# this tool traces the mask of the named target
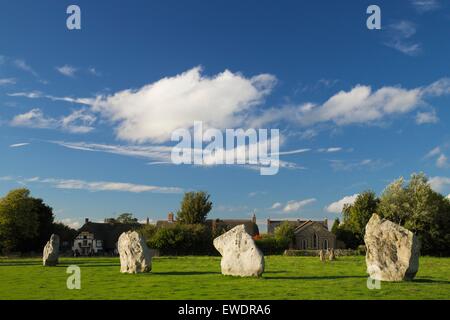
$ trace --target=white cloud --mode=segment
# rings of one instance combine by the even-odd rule
[[[81,109],[74,111],[67,116],[57,119],[45,116],[39,108],[35,108],[26,113],[17,115],[11,120],[10,125],[17,127],[23,127],[43,129],[60,129],[72,133],[88,133],[94,129],[93,125],[96,120],[96,117],[89,113],[88,113],[86,109]]]
[[[16,143],[18,144],[13,144],[9,146],[12,148],[17,148],[29,145],[31,143]]]
[[[342,148],[340,147],[332,147],[330,148],[324,148],[318,149],[318,152],[325,153],[334,153],[342,151]]]
[[[449,166],[448,162],[448,158],[443,154],[442,154],[437,158],[436,162],[436,166],[440,168],[445,168]]]
[[[16,84],[16,79],[12,78],[0,78],[0,86],[7,85],[12,85]]]
[[[366,124],[381,120],[387,117],[407,113],[416,108],[422,104],[421,95],[421,88],[409,90],[398,87],[384,87],[376,91],[372,91],[372,87],[359,85],[347,92],[342,91],[333,96],[322,105],[316,105],[309,103],[298,106],[291,106],[267,110],[253,120],[252,123],[255,127],[259,127],[265,124],[282,120],[295,123],[301,126],[311,126],[320,123],[332,122],[339,126],[343,126],[353,124]]]
[[[56,70],[63,75],[69,77],[74,77],[77,70],[76,68],[69,65],[63,65],[65,66],[57,67],[56,66]]]
[[[348,171],[364,169],[366,170],[368,169],[373,170],[383,168],[391,165],[391,163],[385,162],[381,160],[363,159],[365,160],[353,161],[335,160],[331,160],[329,161],[331,166],[333,170],[338,171]]]
[[[273,204],[270,209],[271,209],[273,210],[278,209],[282,207],[282,203],[278,202],[277,202]]]
[[[422,13],[436,10],[440,8],[440,4],[438,0],[412,0],[412,3],[414,7],[418,12]]]
[[[418,112],[416,116],[416,123],[420,125],[423,124],[433,124],[439,122],[439,118],[437,116],[435,111],[434,110],[431,112]]]
[[[421,52],[421,44],[414,41],[412,41],[412,37],[416,34],[417,30],[415,24],[409,21],[402,20],[396,23],[392,24],[387,27],[387,34],[389,38],[385,43],[386,46],[393,48],[407,55],[415,56]]]
[[[61,223],[73,229],[79,229],[81,226],[81,222],[78,220],[73,219],[69,218],[64,218],[66,219],[56,220],[57,223]]]
[[[354,203],[359,195],[360,194],[355,194],[351,196],[347,196],[343,198],[342,199],[332,203],[326,207],[326,211],[330,213],[334,213],[339,214],[341,213],[345,205],[350,205],[354,204]]]
[[[33,76],[38,77],[38,75],[36,71],[30,66],[26,63],[26,61],[19,59],[17,59],[13,61],[13,64],[18,68],[33,75]]]
[[[48,178],[42,179],[37,177],[26,179],[19,179],[25,183],[40,183],[49,184],[53,187],[60,189],[82,190],[93,191],[115,191],[119,192],[142,193],[146,192],[159,193],[179,193],[183,192],[183,189],[176,187],[166,187],[119,182],[108,182],[100,181],[92,182],[75,179],[60,179]]]
[[[99,96],[91,102],[93,109],[112,122],[117,124],[116,131],[117,137],[122,140],[140,143],[149,142],[164,142],[170,140],[173,131],[180,128],[192,128],[194,121],[203,121],[205,127],[211,127],[220,129],[231,128],[243,123],[247,112],[254,106],[260,104],[266,95],[270,93],[276,81],[275,77],[264,73],[248,79],[241,75],[227,70],[213,77],[206,77],[201,74],[202,69],[198,67],[173,77],[165,78],[136,90],[125,90],[109,96]]]
[[[427,158],[431,158],[436,156],[440,154],[441,152],[441,148],[439,147],[437,147],[433,149],[424,157]]]
[[[430,159],[435,158],[436,160],[436,166],[439,168],[445,168],[450,167],[447,156],[443,153],[443,148],[439,147],[437,147],[428,152],[428,153],[425,157],[425,159]]]
[[[11,124],[12,126],[21,127],[25,127],[46,129],[57,128],[57,120],[50,118],[44,116],[43,112],[39,108],[35,108],[26,113],[17,115],[12,119]]]
[[[101,76],[101,73],[97,71],[94,67],[90,67],[89,69],[88,67],[88,72],[92,75],[97,76]]]
[[[284,207],[283,210],[284,213],[288,213],[297,212],[304,208],[304,207],[317,201],[316,199],[312,198],[311,199],[301,200],[300,201],[292,200],[288,202],[287,203]]]
[[[432,177],[429,181],[431,188],[437,192],[443,192],[446,187],[449,186],[450,186],[450,178],[446,177],[445,177],[435,176],[437,177]]]

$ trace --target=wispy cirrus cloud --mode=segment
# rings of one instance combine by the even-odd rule
[[[10,145],[10,148],[18,148],[30,145],[30,143],[16,143],[18,144],[14,144]]]
[[[423,13],[427,12],[434,11],[440,8],[441,6],[440,2],[437,0],[411,0],[411,2],[413,6],[419,13]]]
[[[450,177],[436,176],[431,178],[430,177],[429,183],[432,188],[437,192],[443,192],[449,188],[450,186]]]
[[[18,69],[22,70],[31,74],[35,77],[39,77],[38,73],[24,60],[20,59],[17,59],[13,60],[13,65],[17,67]]]
[[[446,157],[445,151],[448,147],[448,145],[442,145],[444,146],[440,146],[436,147],[427,153],[424,158],[427,159],[434,159],[436,167],[443,169],[448,168],[450,167],[450,163],[447,156]]]
[[[56,70],[61,74],[68,77],[74,77],[78,69],[72,66],[65,64],[67,65],[59,66],[61,67],[56,67]]]
[[[308,198],[310,199],[300,200],[292,200],[285,203],[277,202],[273,204],[270,208],[270,210],[280,211],[279,212],[280,214],[285,213],[285,214],[298,212],[302,210],[305,207],[316,202],[318,200],[314,198]]]
[[[13,85],[17,83],[16,79],[14,78],[0,78],[0,86],[11,85]]]
[[[72,133],[87,133],[94,130],[93,124],[96,120],[95,116],[86,111],[86,109],[81,109],[74,111],[70,114],[57,119],[51,117],[45,116],[43,112],[38,107],[25,113],[17,115],[10,121],[10,125],[14,127],[23,127],[39,129],[60,129]]]
[[[94,192],[99,191],[113,191],[118,192],[141,193],[182,193],[184,189],[177,187],[167,187],[148,185],[120,182],[90,181],[75,179],[68,179],[46,178],[35,177],[31,178],[18,178],[17,181],[24,184],[33,183],[47,184],[57,189],[78,190],[82,190]]]
[[[386,46],[390,47],[410,56],[416,56],[421,53],[422,49],[421,44],[413,39],[414,36],[417,32],[417,26],[413,22],[402,20],[387,26],[386,33],[388,38],[385,42]]]
[[[386,162],[382,160],[378,159],[374,160],[375,159],[365,159],[361,160],[329,160],[331,168],[335,171],[347,171],[360,170],[364,169],[365,170],[376,170],[384,168],[390,166],[391,164],[390,162]]]

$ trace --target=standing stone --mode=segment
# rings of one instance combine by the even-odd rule
[[[319,253],[320,261],[325,262],[326,258],[325,260],[325,255],[324,250],[320,250]]]
[[[60,240],[58,235],[54,234],[52,234],[50,239],[46,244],[43,251],[43,266],[55,266],[58,264],[59,252],[59,248]]]
[[[373,280],[387,281],[395,281],[412,280],[418,271],[419,265],[420,243],[417,237],[410,231],[386,219],[382,219],[375,213],[366,226],[365,238],[364,238],[367,250],[366,255],[367,272]]]
[[[244,225],[239,225],[222,235],[214,239],[214,246],[219,251],[222,256],[221,265],[222,274],[226,275],[246,277],[255,276],[260,276],[264,271],[264,258],[263,254],[256,246],[253,239],[246,231]]]
[[[120,255],[121,271],[123,273],[142,273],[151,271],[151,255],[144,238],[140,234],[135,231],[129,231],[121,234],[118,241],[118,250]]]
[[[330,261],[334,261],[336,259],[334,249],[330,249],[328,255]]]

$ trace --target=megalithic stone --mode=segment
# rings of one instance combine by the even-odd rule
[[[250,235],[246,231],[244,225],[239,225],[222,235],[214,239],[214,246],[219,251],[222,256],[221,263],[221,268],[222,274],[227,275],[244,277],[259,276],[264,272],[264,255],[259,249]]]
[[[60,240],[58,235],[54,234],[52,234],[50,239],[46,244],[43,251],[43,266],[55,266],[58,264],[59,254],[59,248]]]
[[[364,238],[367,250],[366,253],[366,259],[367,271],[371,278],[375,280],[386,281],[395,281],[412,280],[418,271],[419,267],[420,243],[419,239],[410,231],[405,228],[386,219],[382,219],[375,213],[371,218],[366,226],[365,236]]]

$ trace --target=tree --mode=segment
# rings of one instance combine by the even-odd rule
[[[205,192],[186,192],[181,203],[181,207],[177,214],[177,221],[183,224],[200,224],[205,222],[207,215],[212,209],[212,202],[208,200],[210,199],[210,195]]]
[[[418,174],[413,174],[407,185],[402,177],[392,183],[384,190],[379,207],[379,213],[382,217],[401,225],[418,235],[422,244],[422,252],[430,254],[450,254],[450,203],[446,200],[444,196],[434,191],[429,184],[426,176],[422,173]]]
[[[138,223],[138,219],[133,217],[133,214],[129,213],[121,213],[115,220],[116,223],[129,224],[136,224]]]
[[[373,191],[365,191],[357,196],[356,200],[352,205],[348,205],[344,206],[343,212],[344,222],[344,229],[353,233],[358,241],[362,244],[364,240],[365,228],[366,224],[374,213],[377,213],[378,207],[380,201],[376,195]]]
[[[288,247],[290,243],[294,241],[295,234],[294,233],[295,227],[287,221],[285,221],[275,228],[274,233],[275,239],[284,247]]]
[[[39,219],[37,211],[34,207],[35,203],[30,196],[30,191],[26,189],[17,189],[9,192],[5,197],[0,199],[0,246],[3,252],[7,253],[13,251],[22,250],[27,240],[35,239],[38,235],[39,225]]]
[[[332,227],[331,232],[336,235],[338,231],[340,225],[340,221],[339,218],[336,218],[334,222]]]

